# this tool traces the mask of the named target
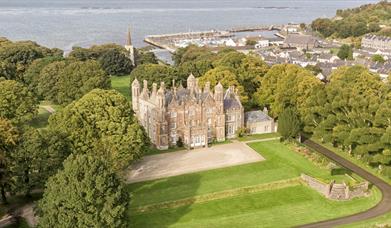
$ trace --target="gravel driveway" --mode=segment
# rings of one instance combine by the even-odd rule
[[[128,183],[139,182],[190,173],[238,165],[257,162],[264,160],[262,156],[249,147],[244,143],[240,142],[230,143],[231,144],[218,145],[208,148],[197,149],[188,151],[181,151],[149,156],[145,156],[144,158],[132,165],[126,178]]]

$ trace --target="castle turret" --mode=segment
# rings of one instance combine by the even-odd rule
[[[158,84],[154,83],[152,85],[152,92],[150,98],[153,102],[154,101],[156,100],[157,90],[157,85]]]
[[[191,90],[189,91],[194,91],[196,87],[196,82],[197,82],[193,74],[190,74],[187,80],[187,89]]]
[[[136,79],[132,82],[131,91],[132,99],[132,103],[133,111],[137,114],[139,110],[139,106],[140,92],[140,84],[136,77]]]
[[[125,49],[128,51],[130,60],[131,60],[132,66],[135,66],[135,49],[132,43],[131,34],[131,30],[129,26],[127,37],[126,46],[125,44]]]
[[[164,109],[165,105],[165,83],[163,82],[161,82],[159,90],[157,92],[157,102],[158,106],[160,109]]]
[[[219,82],[215,87],[215,91],[214,98],[216,102],[223,102],[224,96],[224,90],[222,84]]]
[[[217,141],[224,141],[225,139],[225,122],[224,103],[224,89],[221,83],[219,82],[215,87],[215,91],[214,96],[216,107],[216,137]]]
[[[210,93],[210,82],[209,81],[205,83],[204,89],[204,93]]]

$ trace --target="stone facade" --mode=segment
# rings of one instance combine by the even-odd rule
[[[326,198],[336,200],[349,200],[358,197],[363,197],[368,195],[368,188],[369,182],[364,182],[360,183],[351,187],[348,186],[344,183],[339,184],[334,181],[328,184],[320,181],[308,175],[302,174],[301,176],[302,180],[306,183],[312,188],[325,196]]]
[[[205,147],[212,141],[223,141],[227,138],[234,138],[238,129],[244,126],[244,110],[239,98],[237,91],[233,86],[225,91],[223,87],[219,82],[214,88],[213,92],[208,81],[203,89],[199,87],[198,82],[192,74],[187,78],[187,87],[183,88],[180,84],[177,88],[173,80],[173,87],[168,90],[163,82],[158,89],[155,82],[152,86],[152,91],[149,91],[147,81],[143,81],[143,89],[136,78],[132,84],[132,104],[135,114],[148,134],[153,144],[159,149],[167,149],[169,146],[177,144],[180,139],[188,148]]]
[[[245,115],[245,126],[247,131],[251,134],[258,134],[273,133],[277,131],[277,124],[274,120],[274,119],[269,116],[268,115],[268,111],[266,108],[262,111],[254,111],[246,112]]]

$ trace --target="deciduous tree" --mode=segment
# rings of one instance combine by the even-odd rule
[[[13,149],[17,143],[19,139],[19,133],[17,129],[12,125],[11,121],[0,117],[0,195],[2,203],[7,203],[6,192],[11,189],[12,176],[10,170],[10,162],[11,164],[10,156]]]
[[[126,211],[129,200],[129,196],[121,181],[111,169],[109,164],[102,157],[86,155],[71,155],[64,163],[64,170],[59,171],[56,175],[50,178],[48,182],[42,200],[38,202],[39,222],[38,227],[54,227],[60,225],[66,227],[129,227],[128,221],[126,217]]]
[[[116,170],[120,170],[128,166],[134,160],[140,157],[148,144],[148,140],[143,129],[138,123],[134,116],[130,105],[126,98],[114,90],[106,91],[108,90],[95,89],[84,96],[80,99],[70,104],[60,111],[54,114],[49,120],[49,129],[56,129],[67,135],[70,140],[74,153],[93,153],[94,156],[104,156],[107,160],[111,162]],[[104,154],[98,154],[99,151],[104,152]]]
[[[37,113],[38,101],[28,89],[22,84],[16,81],[12,80],[5,80],[0,82],[0,117],[8,119],[17,124],[27,121],[31,120]]]

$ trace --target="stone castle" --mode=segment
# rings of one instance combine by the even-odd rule
[[[132,93],[132,107],[138,119],[145,129],[150,138],[152,143],[159,149],[168,149],[169,146],[175,145],[180,141],[189,148],[203,147],[207,147],[209,142],[218,141],[225,141],[226,139],[235,137],[238,129],[244,127],[244,109],[240,101],[237,90],[232,86],[225,90],[219,82],[212,90],[208,81],[203,88],[199,88],[198,81],[192,74],[187,78],[187,87],[175,86],[175,80],[171,89],[166,88],[164,83],[161,83],[159,89],[155,82],[152,86],[152,91],[149,91],[147,81],[143,81],[143,88],[140,83],[136,78],[132,83],[131,89]]]

